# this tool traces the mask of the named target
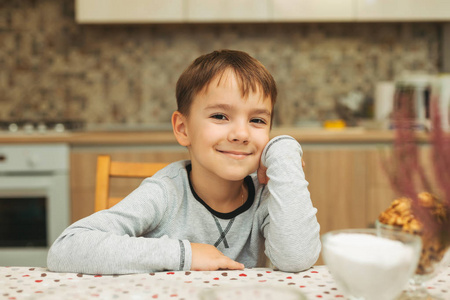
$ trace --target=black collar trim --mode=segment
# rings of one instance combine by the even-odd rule
[[[215,216],[221,219],[231,219],[242,213],[246,211],[253,205],[255,194],[255,189],[252,178],[248,176],[244,178],[244,181],[247,186],[248,190],[248,197],[244,204],[233,211],[228,213],[222,213],[217,211],[213,209],[209,206],[198,196],[193,187],[190,179],[190,175],[192,168],[191,163],[185,167],[188,174],[188,178],[191,191],[195,199],[199,202],[209,211]]]

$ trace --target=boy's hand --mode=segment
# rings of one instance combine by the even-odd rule
[[[266,173],[267,169],[261,162],[257,171],[257,175],[259,183],[262,184],[266,185],[268,183],[269,179],[269,178]]]
[[[269,180],[269,178],[266,173],[267,169],[261,162],[260,165],[257,171],[257,175],[259,183],[262,184],[267,184]],[[302,157],[302,168],[305,168],[305,164],[306,165]]]
[[[192,253],[192,259],[191,270],[200,271],[212,271],[222,269],[233,269],[240,270],[244,269],[244,265],[233,260],[226,256],[221,252],[213,245],[198,243],[191,243]]]

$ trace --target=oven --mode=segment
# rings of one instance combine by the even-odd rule
[[[0,146],[0,266],[46,266],[46,259],[48,250],[52,243],[69,224],[70,205],[69,190],[69,147],[65,144],[9,144]]]

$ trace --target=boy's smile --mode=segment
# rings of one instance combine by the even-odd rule
[[[226,71],[222,76],[216,78],[202,91],[195,97],[190,109],[189,116],[184,117],[185,131],[187,138],[186,145],[190,153],[192,165],[192,176],[196,177],[196,181],[210,182],[214,180],[239,181],[258,169],[262,152],[269,139],[272,105],[269,98],[264,99],[262,93],[250,91],[246,98],[242,94],[242,90],[236,79],[233,71]]]
[[[249,155],[251,155],[251,153],[249,152],[233,151],[219,150],[220,149],[216,150],[226,155],[233,159],[243,159],[247,157]]]

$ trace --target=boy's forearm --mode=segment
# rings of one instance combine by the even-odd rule
[[[268,222],[264,227],[264,234],[266,238],[266,253],[276,267],[288,271],[299,271],[310,267],[317,259],[320,252],[320,228],[316,218],[316,210],[312,205],[302,165],[302,149],[296,140],[288,136],[280,136],[270,140],[263,153],[262,162],[267,168],[267,174],[269,178],[266,194],[268,198],[268,209],[269,215]]]
[[[49,251],[48,256],[48,267],[50,271],[65,272],[75,272],[91,274],[116,274],[139,273],[154,271],[171,270],[189,270],[191,262],[191,248],[189,242],[174,239],[170,239],[166,236],[161,238],[150,238],[123,236],[116,235],[112,233],[97,231],[80,229],[72,230],[68,230],[67,234],[63,234],[54,244]]]
[[[156,206],[148,205],[145,197],[146,191],[140,188],[133,192],[131,198],[122,200],[120,204],[109,210],[102,211],[78,221],[65,230],[52,246],[48,254],[48,268],[53,271],[98,274],[118,274],[170,270],[189,270],[191,262],[191,248],[189,242],[165,237],[157,238],[144,238],[145,232],[160,221],[161,210]]]

